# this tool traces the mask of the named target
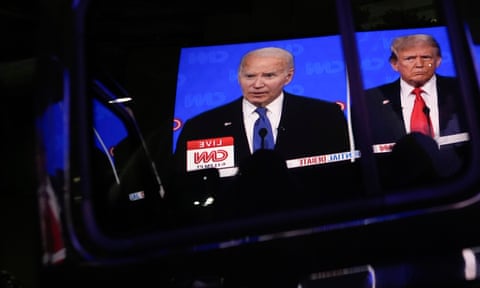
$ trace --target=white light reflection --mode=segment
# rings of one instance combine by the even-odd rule
[[[466,280],[473,280],[477,278],[477,267],[475,254],[472,249],[466,248],[467,249],[463,249],[462,253],[465,263],[465,269],[464,271]]]

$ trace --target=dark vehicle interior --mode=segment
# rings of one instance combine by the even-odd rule
[[[90,284],[171,287],[480,287],[477,264],[480,239],[476,230],[479,211],[480,139],[480,21],[472,1],[327,0],[313,8],[309,1],[196,2],[192,3],[139,0],[104,1],[6,1],[1,4],[2,30],[9,40],[0,62],[0,91],[11,101],[3,117],[2,134],[7,146],[23,153],[5,153],[4,175],[8,178],[0,190],[1,224],[8,231],[2,239],[0,262],[3,278],[22,282],[24,287],[83,287]],[[304,155],[277,165],[268,154],[254,158],[244,167],[212,168],[216,149],[200,155],[195,169],[178,174],[174,167],[176,141],[187,119],[241,96],[236,76],[240,56],[249,49],[263,46],[279,46],[294,53],[296,64],[295,80],[285,90],[339,103],[348,121],[350,150],[327,155]],[[382,113],[368,113],[364,90],[398,78],[389,64],[390,41],[398,35],[421,33],[434,35],[442,48],[442,63],[437,73],[459,78],[458,103],[463,130],[433,139],[410,134],[393,143],[378,142],[373,136]],[[290,186],[290,178],[301,184]]]

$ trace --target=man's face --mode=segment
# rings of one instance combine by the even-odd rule
[[[260,57],[252,55],[245,59],[244,64],[238,76],[238,78],[243,95],[248,101],[257,106],[266,106],[280,95],[285,85],[287,85],[291,81],[293,74],[293,68],[288,69],[285,62],[282,58],[272,57]]]
[[[422,43],[409,47],[398,52],[398,59],[391,61],[391,65],[394,70],[400,73],[402,79],[411,85],[416,87],[423,86],[434,75],[437,68],[441,62],[441,58],[438,54],[437,49],[426,44]]]

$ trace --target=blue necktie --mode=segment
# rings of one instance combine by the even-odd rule
[[[259,107],[255,110],[259,115],[259,117],[254,124],[254,133],[253,137],[254,147],[254,151],[261,149],[274,149],[274,143],[271,125],[269,120],[266,114],[267,109],[263,107]]]

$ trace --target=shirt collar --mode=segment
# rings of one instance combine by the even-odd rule
[[[431,78],[421,87],[424,92],[428,94],[431,94],[431,92],[434,88],[434,84],[436,80],[436,75],[434,74],[432,78]],[[402,79],[400,81],[401,91],[405,91],[401,94],[407,96],[411,94],[411,92],[415,87],[412,86],[406,82]]]
[[[276,99],[266,106],[267,110],[271,113],[276,114],[274,115],[279,115],[281,112],[283,101],[284,95],[283,90],[280,95]],[[258,107],[247,101],[244,97],[243,99],[243,105],[246,112],[247,110],[249,115],[256,113],[255,110]]]

